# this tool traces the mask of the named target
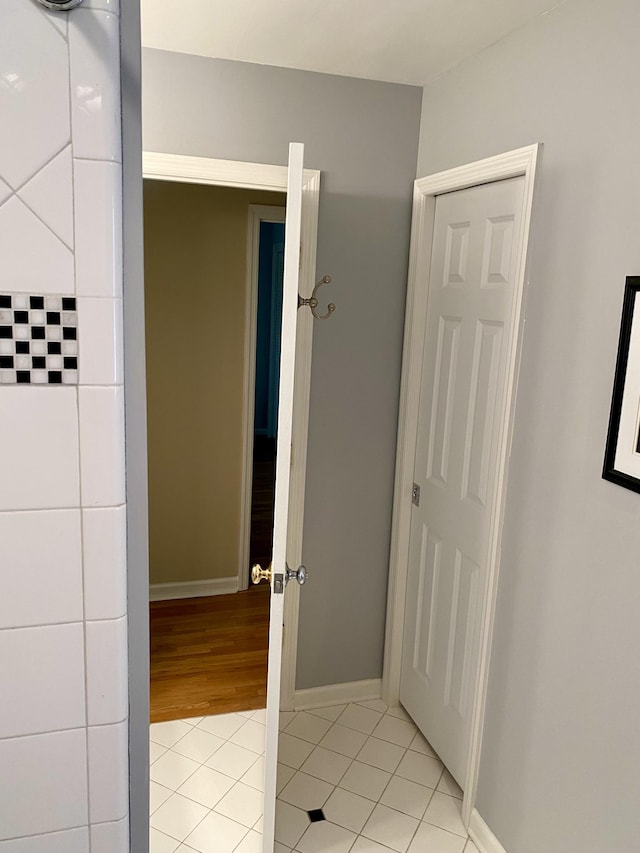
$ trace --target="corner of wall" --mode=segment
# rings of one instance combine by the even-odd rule
[[[0,605],[0,680],[6,702],[0,717],[0,850],[64,849],[72,853],[128,849],[128,717],[122,324],[120,21],[117,0],[89,0],[72,12],[52,12],[23,0],[4,0],[0,9],[0,54],[14,73],[0,95],[0,246],[0,439],[5,450],[0,489],[0,538],[3,544],[3,593]]]

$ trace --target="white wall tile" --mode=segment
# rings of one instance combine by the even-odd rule
[[[51,25],[60,35],[65,41],[67,37],[67,16],[53,10],[50,11],[44,8],[42,10],[46,19]]]
[[[76,159],[74,163],[75,195],[76,288],[79,296],[91,296],[116,297],[121,295],[122,287],[121,207],[122,203],[121,168],[119,164]]]
[[[126,721],[116,725],[92,727],[88,728],[89,768],[89,806],[91,823],[118,821],[126,816],[128,808],[128,725]]]
[[[10,841],[0,842],[0,853],[89,853],[89,833],[87,827],[83,827],[55,833],[50,833],[19,839],[14,839]],[[112,848],[114,853],[119,848]]]
[[[82,623],[0,631],[0,683],[3,687],[0,702],[0,737],[12,737],[80,727],[85,724],[84,645]]]
[[[80,382],[90,386],[80,402],[76,388],[1,388],[0,446],[4,448],[0,485],[0,541],[3,553],[4,587],[0,602],[0,739],[0,803],[0,853],[89,853],[124,853],[128,848],[127,723],[89,728],[91,805],[92,830],[90,846],[87,779],[87,731],[84,727],[88,693],[93,722],[123,720],[127,710],[126,647],[126,608],[125,538],[124,503],[123,391],[93,386],[122,384],[121,295],[121,171],[118,0],[89,0],[71,15],[51,14],[26,0],[2,0],[0,7],[0,54],[13,75],[0,90],[0,114],[13,133],[0,135],[0,290],[27,293],[65,293],[98,298],[80,307]],[[86,628],[81,623],[83,577],[87,592],[84,615],[92,620]],[[80,454],[85,506],[110,508],[80,510]],[[85,642],[91,668],[85,681]],[[81,548],[80,517],[84,520],[85,544]],[[23,736],[56,728],[71,730]],[[14,36],[19,32],[30,33],[27,42]]]
[[[87,782],[86,729],[4,740],[0,740],[0,765],[4,782],[0,799],[0,840],[55,831],[87,824]]]
[[[122,300],[109,298],[79,298],[78,307],[81,324],[79,339],[79,375],[80,385],[108,385],[121,384],[123,380],[122,336]]]
[[[0,178],[0,205],[13,193],[12,189]]]
[[[115,506],[125,503],[124,465],[124,396],[122,387],[113,388],[103,387],[81,387],[79,393],[81,468],[82,502],[83,507]]]
[[[111,12],[115,14],[119,14],[120,8],[119,0],[85,0],[84,7],[86,9],[93,9],[107,11]]]
[[[85,618],[91,620],[116,619],[126,614],[127,597],[126,580],[126,507],[87,509],[83,511],[84,596]]]
[[[12,128],[12,132],[0,133],[0,176],[16,190],[66,144],[70,137],[68,75],[68,57],[65,43],[50,25],[37,5],[19,0],[2,0],[2,25],[0,29],[0,53],[3,65],[3,84],[0,88],[0,112],[3,128]],[[19,33],[29,33],[29,38],[16,38]]]
[[[74,290],[74,263],[71,251],[24,203],[19,197],[14,195],[0,207],[0,289],[7,291],[72,294]]]
[[[82,620],[82,570],[80,510],[53,510],[33,512],[0,512],[0,541],[2,549],[2,567],[3,587],[0,599],[0,628],[21,627]]]
[[[68,247],[73,247],[73,186],[71,146],[68,145],[22,187],[18,193],[20,197]]]
[[[119,64],[119,21],[116,15],[90,9],[77,9],[69,18],[69,45],[71,60],[71,103],[74,152],[76,157],[104,160],[119,160],[121,150]]]
[[[127,623],[126,616],[116,620],[86,622],[87,690],[88,725],[100,725],[118,722],[126,718],[128,705],[127,660]]]
[[[0,445],[3,449],[2,476],[0,480],[0,511],[8,510],[70,507],[79,506],[78,427],[76,389],[68,387],[46,387],[34,388],[5,386],[1,389],[2,413],[0,420]]]
[[[95,824],[91,826],[91,853],[127,853],[129,850],[129,825],[128,816],[119,821]]]

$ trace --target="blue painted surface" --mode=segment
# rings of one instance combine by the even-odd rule
[[[277,420],[280,346],[280,321],[282,305],[282,275],[281,252],[284,242],[284,223],[260,222],[256,355],[254,431],[258,434],[275,437]]]

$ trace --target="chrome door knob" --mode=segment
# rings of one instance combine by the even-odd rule
[[[297,581],[299,585],[304,585],[309,577],[309,573],[305,566],[301,565],[297,570],[286,568],[286,581],[295,580]]]

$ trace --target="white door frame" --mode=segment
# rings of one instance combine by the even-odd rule
[[[391,705],[398,705],[400,682],[415,453],[417,438],[424,332],[426,322],[436,197],[441,194],[519,176],[524,176],[524,194],[520,233],[517,237],[518,259],[513,306],[514,318],[520,316],[520,322],[512,324],[512,336],[504,343],[508,346],[504,398],[505,417],[500,428],[491,521],[487,578],[480,591],[479,650],[477,668],[473,674],[471,739],[464,786],[463,819],[468,826],[475,802],[486,701],[489,665],[497,589],[509,458],[520,354],[523,315],[521,308],[527,273],[527,259],[535,180],[540,161],[541,145],[537,144],[415,180],[414,188],[410,262],[407,298],[394,495],[385,650],[382,692],[384,701]]]
[[[287,192],[287,167],[146,151],[143,155],[143,178],[280,192]],[[302,545],[309,408],[313,320],[309,311],[299,313],[296,352],[295,394],[293,428],[288,549],[292,562],[298,566],[302,561]],[[311,296],[315,282],[320,171],[304,169],[300,284],[303,297]],[[295,686],[299,608],[299,585],[293,583],[285,599],[284,624],[285,628],[282,654],[281,705],[283,709],[292,708]],[[244,460],[253,445],[253,434],[248,439],[248,425],[253,426],[253,387],[250,381],[254,369],[245,347],[244,400]],[[247,518],[246,501],[242,501],[241,545],[238,568],[238,589],[246,588],[248,570],[248,540],[245,533],[250,520],[250,506]],[[255,357],[255,332],[254,328],[253,352]],[[245,463],[244,484],[246,489],[246,467]]]
[[[245,335],[243,390],[243,457],[241,519],[240,523],[239,560],[237,584],[239,590],[246,590],[249,585],[249,576],[253,458],[255,406],[255,388],[259,260],[260,236],[260,225],[261,221],[285,223],[285,209],[281,207],[251,204],[248,211],[248,230],[246,270]]]

